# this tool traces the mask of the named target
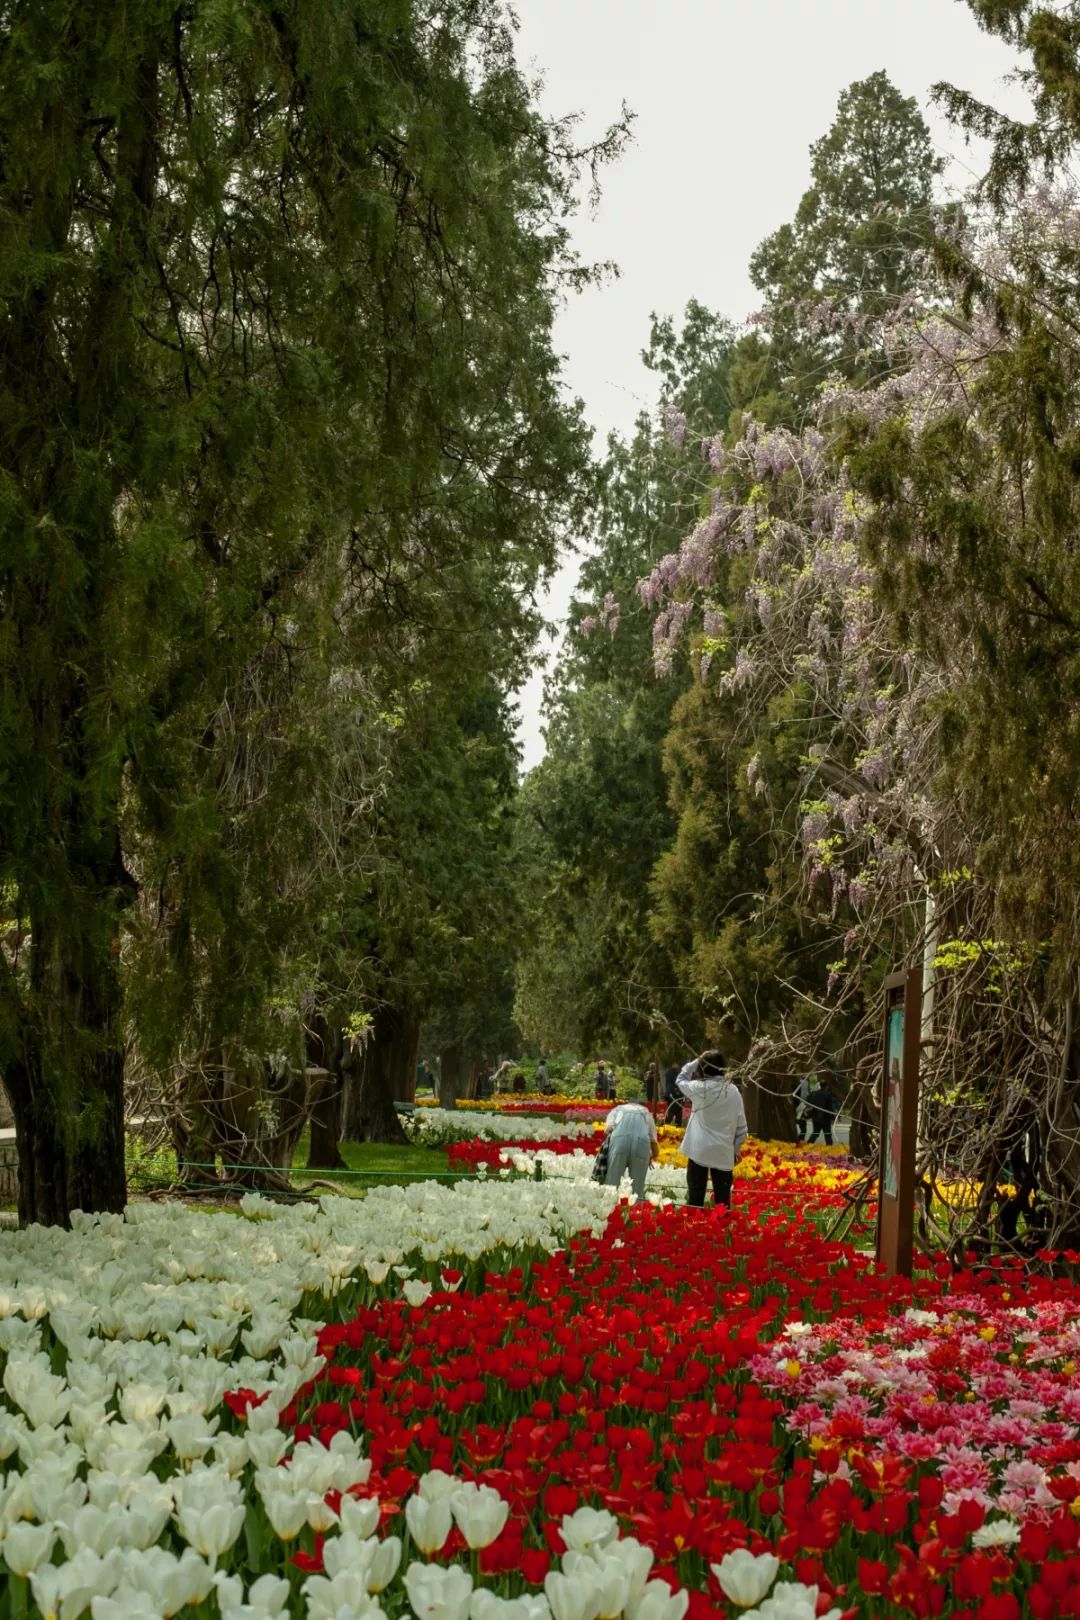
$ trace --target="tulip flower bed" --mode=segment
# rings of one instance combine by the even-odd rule
[[[532,1154],[537,1146],[537,1139],[514,1135],[510,1126],[507,1138],[461,1140],[447,1144],[447,1159],[452,1168],[464,1171],[474,1171],[483,1166],[496,1170],[502,1165],[514,1165],[515,1157]],[[593,1131],[591,1135],[557,1135],[543,1141],[542,1154],[558,1156],[576,1154],[590,1162],[586,1173],[591,1172],[591,1163],[603,1140],[603,1131]],[[540,1155],[536,1153],[527,1168],[533,1169]]]
[[[1006,1620],[1080,1612],[1080,1391],[1073,1355],[1080,1338],[1072,1285],[1004,1273],[955,1278],[925,1269],[913,1283],[882,1278],[864,1255],[822,1240],[807,1222],[774,1216],[769,1224],[645,1205],[530,1270],[487,1275],[483,1291],[436,1290],[420,1304],[381,1300],[318,1337],[330,1367],[289,1412],[305,1441],[355,1430],[366,1437],[374,1469],[364,1489],[380,1496],[384,1518],[397,1525],[410,1492],[433,1471],[487,1487],[507,1508],[472,1562],[482,1577],[512,1596],[540,1586],[564,1550],[561,1519],[585,1503],[605,1513],[653,1554],[652,1576],[687,1597],[690,1616],[728,1615],[740,1559],[749,1551],[746,1602],[757,1602],[779,1570],[788,1587],[764,1615],[952,1615]],[[425,1552],[452,1566],[468,1549],[448,1516]],[[604,1613],[583,1603],[564,1606],[559,1620]],[[816,1603],[795,1589],[818,1588]]]
[[[617,1102],[590,1098],[586,1099],[532,1093],[528,1094],[497,1095],[484,1099],[459,1099],[455,1106],[455,1111],[529,1116],[590,1121],[603,1118]],[[439,1106],[436,1099],[417,1098],[417,1108],[425,1113]]]
[[[509,1120],[499,1113],[483,1112],[462,1113],[456,1110],[427,1109],[412,1118],[409,1127],[413,1139],[427,1145],[448,1145],[458,1142],[506,1143],[508,1137],[525,1146],[545,1145],[568,1138],[584,1143],[592,1141],[596,1125],[591,1121],[560,1121],[525,1116]]]
[[[774,1144],[743,1154],[732,1215],[655,1202],[629,1208],[587,1180],[587,1155],[527,1150],[569,1170],[560,1178],[419,1185],[283,1208],[249,1196],[239,1219],[159,1205],[77,1223],[75,1230],[0,1234],[0,1620],[129,1620],[190,1614],[194,1620],[398,1620],[734,1620],[924,1620],[1042,1620],[1080,1612],[1080,1292],[1071,1283],[1006,1265],[978,1275],[924,1263],[912,1283],[879,1277],[868,1254],[822,1238],[803,1210],[841,1196],[826,1180],[837,1156],[798,1155],[794,1180]]]

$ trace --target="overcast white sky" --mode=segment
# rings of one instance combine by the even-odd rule
[[[950,178],[959,187],[979,169],[980,159],[928,104],[931,83],[948,79],[1000,107],[1023,108],[1019,91],[1004,81],[1016,64],[1012,52],[980,31],[962,0],[565,0],[514,0],[520,22],[519,61],[545,80],[543,103],[549,113],[582,112],[582,138],[595,138],[616,118],[624,98],[637,115],[633,146],[605,175],[603,201],[596,217],[580,216],[573,235],[584,259],[617,261],[620,280],[579,296],[561,317],[556,335],[569,388],[583,399],[601,451],[609,430],[628,431],[639,408],[654,404],[654,381],[640,363],[651,312],[680,313],[691,296],[739,321],[757,307],[746,264],[758,241],[792,216],[809,178],[808,146],[828,130],[843,87],[880,69],[922,106],[940,150],[952,159]],[[520,696],[525,767],[542,758],[542,675],[537,673]],[[579,564],[568,556],[547,600],[547,617],[562,629]]]

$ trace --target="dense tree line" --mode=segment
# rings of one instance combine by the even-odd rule
[[[559,676],[535,849],[546,873],[572,872],[581,832],[626,802],[623,782],[604,790],[579,768],[610,735],[641,747],[641,843],[603,890],[637,898],[635,955],[565,941],[565,957],[601,962],[609,976],[582,1004],[609,1010],[607,1024],[577,1023],[578,1039],[624,1039],[643,1056],[716,1040],[738,1061],[759,1128],[790,1131],[790,1087],[798,1073],[833,1066],[849,1089],[858,1127],[871,1121],[880,1038],[877,992],[883,974],[902,961],[922,961],[928,977],[920,1172],[929,1198],[939,1178],[964,1169],[982,1186],[974,1222],[958,1241],[989,1235],[1076,1244],[1080,1221],[1077,1007],[1076,729],[1077,247],[1080,205],[1066,168],[1079,136],[1080,7],[972,0],[979,23],[1023,49],[1035,118],[1020,125],[947,85],[935,92],[956,120],[992,143],[988,178],[959,207],[934,196],[939,167],[920,113],[879,74],[844,92],[833,128],[811,151],[812,184],[792,221],[759,247],[750,268],[766,302],[763,326],[716,349],[685,335],[678,369],[664,373],[657,415],[672,444],[665,493],[633,510],[637,592],[625,590],[626,525],[600,524],[578,611],[597,653],[572,643]],[[608,628],[642,649],[649,631],[672,704],[651,709],[632,681],[612,696]],[[644,425],[634,445],[611,447],[608,479],[645,481],[652,464]],[[523,1016],[542,1031],[545,973],[535,959]],[[697,510],[677,510],[695,470]],[[704,414],[699,403],[715,384],[725,397]]]
[[[515,755],[506,708],[537,628],[531,601],[566,528],[579,530],[592,479],[583,424],[561,392],[550,329],[558,297],[591,272],[571,255],[565,230],[579,174],[618,148],[621,126],[594,150],[575,151],[571,125],[544,121],[515,62],[511,20],[499,0],[194,0],[181,6],[15,3],[0,7],[0,321],[0,441],[0,878],[7,931],[0,961],[0,1071],[18,1123],[22,1218],[63,1222],[71,1209],[122,1206],[124,1078],[169,1108],[182,1158],[198,1164],[283,1165],[311,1106],[304,1056],[357,1066],[355,1129],[392,1129],[387,1100],[414,1047],[418,1018],[489,993],[476,973],[480,936],[503,907]],[[335,1119],[322,1116],[323,1151],[332,1156]]]

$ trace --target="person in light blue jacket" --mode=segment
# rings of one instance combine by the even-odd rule
[[[646,1106],[636,1103],[625,1103],[610,1109],[605,1129],[609,1146],[605,1185],[618,1186],[624,1173],[629,1172],[636,1201],[642,1201],[649,1163],[659,1157],[658,1135],[655,1122]]]

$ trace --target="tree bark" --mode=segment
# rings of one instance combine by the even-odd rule
[[[19,1160],[19,1216],[21,1224],[69,1225],[71,1211],[121,1211],[126,1201],[124,1149],[124,1048],[119,960],[119,920],[130,891],[116,827],[97,826],[89,816],[70,830],[82,892],[80,905],[61,917],[43,908],[31,910],[30,973],[31,994],[23,1009],[18,1056],[7,1068],[5,1080],[15,1122]]]
[[[762,1081],[748,1080],[745,1087],[744,1104],[749,1132],[760,1140],[795,1141],[794,1107],[790,1095],[791,1085],[786,1075],[766,1074]]]
[[[464,1054],[461,1045],[456,1043],[443,1049],[440,1062],[439,1103],[441,1108],[452,1109],[456,1107],[461,1088],[464,1066]]]
[[[415,1087],[415,1066],[419,1049],[420,1021],[406,1011],[384,1005],[375,1012],[372,1031],[363,1049],[350,1063],[344,1115],[344,1138],[356,1142],[407,1142],[407,1138],[394,1105],[395,1100],[410,1099]]]
[[[345,1081],[343,1069],[344,1043],[341,1030],[330,1026],[325,1018],[319,1017],[313,1023],[308,1039],[308,1057],[313,1065],[325,1071],[325,1077],[317,1081],[312,1092],[311,1107],[310,1142],[307,1165],[309,1169],[335,1170],[347,1168],[340,1149],[345,1093]]]

